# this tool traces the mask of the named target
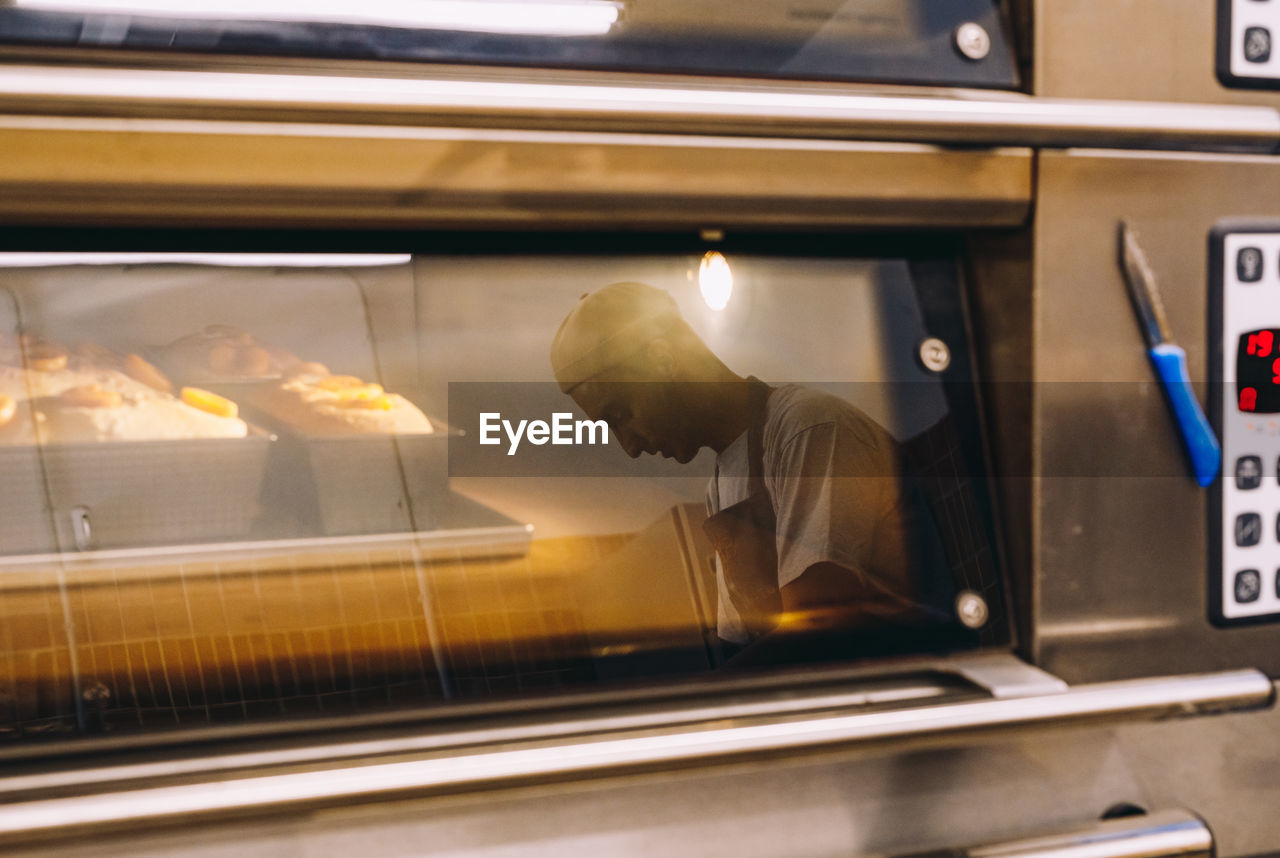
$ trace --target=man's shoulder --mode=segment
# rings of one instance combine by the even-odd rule
[[[829,393],[799,384],[784,384],[777,387],[771,395],[768,403],[766,424],[785,436],[827,424],[857,427],[878,427],[874,420],[848,401]]]
[[[889,432],[858,407],[846,400],[827,392],[797,384],[785,384],[777,387],[770,397],[764,431],[764,450],[766,458],[776,461],[798,440],[808,439],[821,445],[830,444],[848,453],[861,449],[859,456],[892,457],[896,444]]]

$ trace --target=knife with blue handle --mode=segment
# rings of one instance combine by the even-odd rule
[[[1184,350],[1172,342],[1167,333],[1168,327],[1153,273],[1132,231],[1122,222],[1119,229],[1121,262],[1129,292],[1145,336],[1150,358],[1163,385],[1185,443],[1198,484],[1203,487],[1211,485],[1221,468],[1221,447],[1192,389]]]

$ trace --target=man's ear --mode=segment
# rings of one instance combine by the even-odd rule
[[[663,379],[670,379],[675,377],[677,364],[675,352],[670,342],[664,338],[656,338],[648,343],[646,347],[646,355],[647,361],[654,374]]]

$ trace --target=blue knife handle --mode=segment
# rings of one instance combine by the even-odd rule
[[[1201,487],[1208,487],[1217,476],[1221,463],[1221,451],[1219,443],[1200,406],[1191,387],[1185,353],[1182,348],[1170,343],[1162,343],[1151,348],[1149,354],[1166,391],[1188,451],[1197,481]]]

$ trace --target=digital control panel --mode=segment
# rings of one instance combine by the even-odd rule
[[[1226,86],[1257,88],[1280,88],[1280,46],[1276,42],[1280,37],[1280,4],[1272,0],[1218,0],[1218,17],[1217,72],[1219,80]]]
[[[1280,224],[1233,224],[1216,229],[1211,239],[1210,304],[1210,349],[1211,377],[1216,380],[1209,417],[1222,443],[1223,467],[1210,504],[1210,602],[1212,619],[1220,623],[1251,622],[1280,619]]]

